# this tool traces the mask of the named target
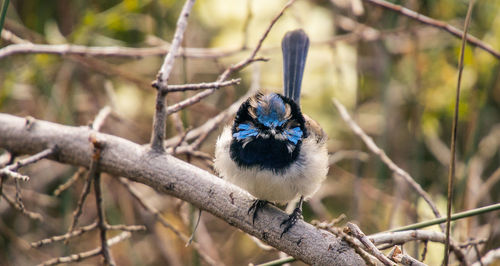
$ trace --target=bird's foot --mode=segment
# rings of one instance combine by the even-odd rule
[[[262,209],[266,204],[267,206],[268,201],[264,200],[262,200],[256,199],[251,206],[248,211],[248,213],[249,215],[252,211],[253,213],[252,223],[254,224],[255,221],[257,217],[258,213],[259,210],[263,210]]]
[[[284,225],[285,227],[282,233],[281,234],[280,238],[293,227],[298,220],[303,218],[302,216],[302,212],[301,208],[298,207],[294,209],[294,210],[289,216],[289,217],[282,222],[280,226],[280,227]]]

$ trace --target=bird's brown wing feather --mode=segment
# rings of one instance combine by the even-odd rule
[[[318,143],[322,143],[326,142],[327,138],[328,138],[327,135],[318,123],[308,116],[304,114],[303,114],[306,124],[306,128],[308,128],[310,132],[309,133],[314,135],[315,138]]]

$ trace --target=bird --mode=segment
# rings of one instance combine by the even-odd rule
[[[318,189],[327,176],[328,168],[327,136],[319,124],[301,111],[300,104],[301,85],[309,46],[309,39],[306,33],[300,28],[286,33],[282,40],[283,70],[283,94],[258,92],[242,103],[235,116],[233,123],[226,126],[217,140],[215,151],[214,168],[222,178],[244,189],[256,198],[247,213],[253,217],[252,221],[254,224],[259,212],[266,204],[271,203],[283,205],[299,199],[296,207],[290,215],[280,225],[283,229],[281,236],[290,230],[297,221],[302,218],[302,208],[303,202],[312,196]]]

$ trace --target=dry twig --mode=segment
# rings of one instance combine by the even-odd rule
[[[9,176],[18,180],[27,181],[29,180],[29,177],[24,175],[19,174],[15,171],[20,168],[30,164],[32,164],[40,160],[49,156],[54,153],[55,148],[48,148],[44,150],[27,158],[24,159],[10,165],[5,166],[4,168],[0,169],[0,176],[5,175]]]
[[[354,133],[360,137],[368,148],[375,154],[379,156],[382,161],[396,174],[402,177],[428,204],[437,218],[440,218],[441,216],[436,206],[432,200],[429,194],[423,190],[421,186],[411,177],[409,173],[402,169],[398,166],[387,156],[385,152],[376,145],[372,138],[369,137],[356,123],[350,116],[345,107],[337,100],[333,98],[333,102],[339,111],[342,118],[348,125],[352,129]]]
[[[166,89],[161,89],[166,93],[171,92],[175,92],[193,90],[214,89],[239,84],[241,80],[240,78],[236,79],[235,79],[219,82],[200,83],[194,84],[172,85],[168,85]]]
[[[95,222],[91,224],[74,230],[63,235],[55,236],[37,241],[30,244],[32,248],[37,248],[43,245],[45,245],[60,241],[65,241],[69,239],[83,234],[86,232],[93,230],[98,227],[97,226],[97,222]]]
[[[43,220],[43,216],[41,214],[34,212],[29,211],[25,209],[23,205],[20,205],[15,199],[9,198],[11,197],[5,194],[0,195],[14,208],[19,211],[24,215],[31,219],[41,221]]]
[[[398,263],[409,266],[424,266],[427,265],[419,261],[405,253],[397,246],[395,246],[391,251],[388,256]]]
[[[85,168],[81,167],[80,167],[66,182],[57,187],[55,191],[54,192],[54,196],[58,196],[64,191],[73,185],[76,181],[82,177],[86,170]]]
[[[165,227],[169,229],[180,239],[185,243],[189,243],[189,237],[182,233],[165,219],[158,210],[146,202],[143,198],[139,191],[135,188],[132,185],[128,180],[122,178],[118,178],[120,182],[138,202],[142,207],[153,215],[155,219],[161,223]],[[191,245],[199,254],[202,259],[210,265],[217,265],[218,263],[208,255],[205,251],[201,249],[198,243],[192,241]]]
[[[347,224],[347,228],[349,229],[348,233],[353,235],[355,237],[366,247],[368,251],[385,265],[395,265],[395,263],[391,261],[381,252],[376,247],[361,230],[360,230],[358,226],[352,223],[348,222]]]
[[[55,265],[63,263],[68,263],[81,261],[98,255],[101,254],[102,250],[101,247],[88,251],[70,255],[70,256],[54,258],[55,259],[48,260],[38,265],[40,266],[44,266]],[[112,246],[130,237],[131,233],[127,231],[126,231],[112,238],[107,240],[107,242],[106,242],[108,246]]]
[[[363,0],[370,3],[387,9],[396,12],[425,24],[444,30],[457,37],[462,39],[464,35],[464,32],[442,21],[437,20],[426,16],[406,8],[399,5],[393,4],[383,0]],[[500,59],[500,53],[494,49],[488,44],[485,43],[473,36],[469,35],[465,39],[471,44],[480,48],[494,56],[498,59]]]

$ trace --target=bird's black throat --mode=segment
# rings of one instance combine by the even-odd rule
[[[268,137],[258,136],[254,137],[250,140],[245,140],[233,138],[230,147],[230,158],[234,161],[241,167],[249,167],[258,166],[262,169],[272,170],[277,172],[286,170],[291,164],[297,160],[302,144],[302,139],[293,145],[293,150],[288,149],[291,144],[288,139],[276,139],[271,133]],[[252,107],[249,99],[241,105],[236,115],[235,122],[232,129],[233,134],[238,131],[238,125],[250,122],[262,131],[266,127],[258,123],[251,115],[249,111]],[[292,100],[282,95],[278,94],[282,101],[290,106],[291,115],[290,120],[293,120],[303,133],[302,138],[305,138],[309,135],[305,126],[305,120],[298,105]],[[261,97],[258,93],[255,97]]]
[[[231,159],[235,161],[238,165],[243,167],[260,166],[261,168],[276,171],[280,171],[284,170],[289,166],[297,159],[301,145],[301,140],[296,145],[292,153],[289,152],[287,146],[287,141],[281,140],[276,140],[272,138],[268,138],[266,139],[258,137],[248,143],[243,148],[243,142],[233,139],[230,148],[230,153]]]

